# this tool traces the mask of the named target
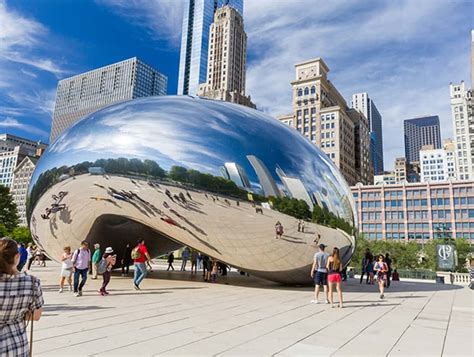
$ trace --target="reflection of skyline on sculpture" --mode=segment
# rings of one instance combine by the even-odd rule
[[[151,242],[153,255],[181,245],[187,245],[229,264],[277,281],[307,281],[306,266],[311,259],[314,235],[321,234],[326,245],[341,247],[345,263],[352,254],[353,244],[354,215],[350,201],[344,200],[350,193],[342,177],[325,155],[300,135],[282,124],[258,111],[230,103],[187,97],[159,97],[121,103],[97,112],[79,122],[53,143],[38,165],[29,188],[28,210],[33,236],[54,257],[63,240],[86,239],[116,246],[141,234]],[[265,256],[254,262],[245,258],[247,254],[256,254],[268,244],[281,253],[272,258]],[[274,241],[274,227],[276,220],[284,223],[286,233],[278,243]],[[295,221],[302,218],[307,219],[307,233],[296,232]],[[291,253],[301,258],[294,260],[288,257]]]
[[[71,164],[71,157],[77,162],[92,161],[105,157],[120,158],[125,152],[128,157],[155,159],[165,171],[174,165],[186,165],[217,176],[221,176],[220,168],[233,157],[232,148],[242,145],[247,148],[246,156],[258,152],[257,160],[264,163],[269,173],[268,190],[273,193],[280,194],[280,190],[269,181],[277,182],[284,187],[276,172],[277,165],[282,161],[286,174],[291,177],[292,171],[296,170],[297,175],[307,179],[302,180],[308,192],[320,192],[330,181],[339,182],[342,176],[323,152],[311,146],[309,142],[291,140],[298,135],[263,113],[231,104],[189,97],[170,97],[150,98],[123,103],[106,108],[91,115],[71,128],[67,137],[62,136],[48,148],[48,168]],[[247,158],[240,162],[250,181],[263,184]],[[278,148],[264,143],[278,139],[279,130],[287,130],[289,139],[278,142]],[[200,121],[189,120],[204,103],[208,114]],[[264,134],[258,125],[254,125],[254,116],[259,117],[266,123]],[[350,194],[343,189],[333,186],[331,194],[338,196]],[[334,209],[341,215],[347,216],[340,202],[333,202]],[[42,160],[32,179],[33,183],[37,178],[37,174],[47,162]],[[154,109],[155,102],[159,103],[162,110],[159,114]],[[302,157],[297,161],[288,161],[285,157]],[[236,112],[233,108],[238,108],[239,119],[234,118]],[[88,126],[87,121],[95,121],[95,126]],[[137,110],[141,113],[139,118],[133,118]],[[306,163],[304,159],[310,153],[310,161]],[[161,125],[155,124],[158,119]],[[224,153],[218,156],[215,152]],[[132,136],[138,140],[131,140]]]

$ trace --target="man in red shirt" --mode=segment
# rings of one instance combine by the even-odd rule
[[[142,281],[147,275],[147,271],[145,262],[151,260],[145,243],[144,239],[141,239],[137,244],[137,245],[132,251],[132,257],[134,260],[134,278],[133,282],[135,290],[140,290],[139,286]]]

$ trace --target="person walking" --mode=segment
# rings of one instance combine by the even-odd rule
[[[218,264],[217,260],[213,259],[212,263],[211,276],[211,281],[212,283],[216,283],[217,282],[218,270]]]
[[[89,249],[89,245],[87,241],[82,241],[81,248],[77,249],[74,253],[72,258],[74,277],[74,293],[76,297],[82,296],[82,290],[87,280],[88,271],[91,260],[91,253]],[[79,277],[81,277],[81,281],[79,285]]]
[[[147,274],[147,270],[145,262],[151,259],[146,246],[144,239],[138,241],[136,247],[132,251],[131,256],[134,261],[134,276],[133,285],[135,290],[140,290],[140,285],[143,280]]]
[[[377,276],[377,280],[379,288],[380,295],[380,299],[384,299],[384,287],[387,280],[387,273],[388,269],[387,265],[384,261],[384,256],[380,253],[377,260],[374,264],[374,271],[376,272]]]
[[[339,254],[339,248],[335,247],[332,254],[328,259],[326,267],[327,267],[328,271],[329,298],[330,303],[333,308],[334,306],[333,294],[334,286],[335,284],[338,295],[339,301],[339,308],[343,308],[343,299],[341,285],[341,277],[342,265]]]
[[[174,258],[174,253],[172,252],[171,251],[168,255],[168,260],[167,258],[168,266],[167,270],[168,272],[171,268],[174,271],[175,270],[173,266]]]
[[[368,259],[370,252],[369,248],[366,248],[365,254],[364,255],[362,259],[361,266],[360,284],[362,284],[364,273],[366,276],[366,283],[368,284],[369,279],[369,275],[367,269],[369,263]]]
[[[387,266],[388,270],[387,272],[387,276],[386,287],[389,288],[390,286],[391,279],[392,273],[392,261],[390,257],[389,258],[389,253],[386,253],[385,258],[385,262]]]
[[[203,275],[204,281],[207,281],[207,272],[206,272],[208,265],[209,260],[210,260],[208,256],[203,254],[201,254],[202,258],[203,268]]]
[[[18,246],[18,250],[20,255],[20,259],[17,266],[17,270],[20,272],[21,272],[26,263],[28,258],[28,254],[26,249],[24,243],[20,243]]]
[[[34,259],[34,253],[33,244],[31,243],[29,243],[26,248],[28,256],[27,262],[27,266],[26,270],[30,270],[31,268],[32,263]]]
[[[0,339],[0,356],[20,356],[25,357],[29,355],[28,337],[26,327],[27,323],[31,320],[38,321],[41,317],[44,302],[40,280],[33,276],[18,272],[16,268],[20,259],[17,243],[13,240],[6,238],[0,238],[0,297]]]
[[[104,296],[109,294],[106,289],[110,281],[111,277],[111,272],[113,267],[116,263],[116,255],[115,255],[112,247],[107,247],[102,258],[103,259],[105,260],[106,268],[104,272],[102,273],[103,281],[102,285],[99,291],[100,295]]]
[[[191,253],[191,274],[195,274],[197,273],[197,269],[198,253],[194,248]]]
[[[121,260],[122,268],[121,266],[122,276],[128,276],[129,272],[129,268],[132,262],[131,253],[131,248],[130,244],[127,244],[123,252],[122,258]]]
[[[185,247],[182,254],[182,260],[181,271],[185,271],[185,269],[187,262],[189,258],[189,248],[187,247]]]
[[[318,304],[318,299],[320,291],[320,287],[322,284],[326,299],[326,303],[329,303],[328,296],[328,284],[327,277],[328,279],[327,261],[329,257],[329,254],[325,252],[325,245],[320,243],[319,247],[319,251],[314,255],[313,264],[311,270],[311,276],[314,280],[315,286],[315,292],[314,299],[310,302]]]
[[[62,261],[59,286],[60,284],[59,293],[63,293],[64,283],[66,279],[67,279],[69,287],[69,291],[72,291],[72,278],[73,268],[71,248],[69,246],[65,246],[63,250],[64,251],[60,258],[61,263]]]
[[[368,261],[367,270],[369,282],[368,284],[374,285],[375,280],[374,277],[374,257],[372,253],[370,253],[368,257]]]
[[[100,245],[101,244],[97,243],[95,244],[94,245],[94,253],[92,257],[92,279],[97,279],[98,271],[98,266],[101,259]]]

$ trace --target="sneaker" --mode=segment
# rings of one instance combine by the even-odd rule
[[[82,294],[83,296],[82,291],[80,291],[78,292],[79,296],[82,296]]]
[[[109,295],[109,292],[105,291],[103,292],[107,295]]]
[[[380,297],[380,299],[384,299],[384,294],[381,294]]]
[[[79,292],[76,292],[74,293],[75,297],[80,297],[81,295],[80,296]]]
[[[105,296],[106,294],[105,293],[101,291],[102,292],[99,292],[101,296]]]
[[[325,303],[326,301],[326,304],[330,304],[329,300],[326,299]]]
[[[135,290],[140,290],[139,286],[134,283],[133,285]]]
[[[312,299],[310,303],[314,304],[318,304],[319,303],[318,300],[313,299],[313,301]]]
[[[61,293],[63,292],[63,289],[61,287],[58,292]]]

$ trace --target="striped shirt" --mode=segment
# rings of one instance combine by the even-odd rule
[[[25,316],[28,311],[33,311],[41,308],[44,304],[40,280],[25,273],[21,273],[16,275],[0,274],[0,356],[28,356],[29,349],[26,328]]]

